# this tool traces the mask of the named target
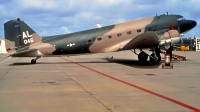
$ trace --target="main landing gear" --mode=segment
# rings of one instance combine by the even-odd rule
[[[140,50],[142,51],[138,54],[138,58],[140,62],[146,62],[148,58],[148,53],[147,55],[144,51]]]
[[[37,56],[36,58],[31,60],[31,64],[35,64],[38,59],[42,57],[41,56]]]
[[[161,54],[160,56],[161,51],[159,47],[157,46],[155,47],[153,47],[152,50],[152,54],[150,56],[150,62],[157,63],[159,63],[161,60]]]
[[[138,54],[136,52],[134,48],[134,51],[130,50],[133,52],[137,55],[139,56],[138,57],[139,62],[147,62],[148,57],[150,57],[150,62],[157,63],[159,63],[161,60],[160,52],[161,54],[160,48],[156,46],[157,47],[153,47],[152,49],[152,53],[153,54],[149,55],[143,51],[141,50],[143,49],[140,49],[140,53]]]

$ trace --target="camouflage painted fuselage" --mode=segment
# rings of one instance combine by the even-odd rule
[[[179,15],[163,15],[157,16],[151,18],[147,18],[119,24],[89,30],[67,34],[45,37],[41,37],[25,23],[20,20],[11,20],[4,24],[5,35],[6,43],[6,49],[12,51],[10,56],[17,57],[30,57],[43,56],[64,55],[71,55],[87,53],[93,53],[114,52],[124,50],[140,48],[150,48],[157,45],[162,43],[166,44],[167,40],[171,40],[170,42],[180,41],[180,34],[196,26],[196,22],[189,20],[183,20],[178,20],[183,17]]]

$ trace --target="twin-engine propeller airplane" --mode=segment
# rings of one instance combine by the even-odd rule
[[[125,50],[131,50],[140,49],[138,56],[139,61],[144,62],[150,57],[150,61],[157,63],[161,61],[160,51],[159,46],[165,46],[166,50],[171,50],[172,45],[179,42],[183,34],[195,27],[197,23],[192,20],[185,20],[183,16],[179,15],[162,15],[158,16],[127,22],[103,27],[67,34],[46,37],[42,38],[23,21],[19,19],[15,20],[10,20],[4,24],[5,36],[6,44],[6,48],[9,53],[10,50],[10,56],[15,57],[37,57],[31,60],[32,64],[36,63],[37,59],[41,57],[47,57],[65,55],[71,55],[91,53],[96,53],[115,52]],[[153,54],[149,55],[142,50],[144,48],[152,48],[152,53]],[[133,53],[137,54],[136,52]]]

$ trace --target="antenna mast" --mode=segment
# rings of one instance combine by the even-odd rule
[[[172,15],[171,6],[169,2],[169,6],[171,15]]]

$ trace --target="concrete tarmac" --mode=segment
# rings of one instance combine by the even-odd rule
[[[36,64],[30,64],[31,58],[7,58],[6,55],[0,55],[0,112],[148,112],[200,112],[200,52],[192,52],[194,51],[184,52],[176,51],[175,54],[186,55],[187,61],[177,60],[173,60],[174,69],[162,69],[162,63],[158,64],[144,63],[139,63],[135,54],[130,51],[124,51],[122,52],[97,54],[67,57],[64,56],[60,57],[44,57],[39,59]],[[113,56],[113,59],[105,59],[104,56]]]

